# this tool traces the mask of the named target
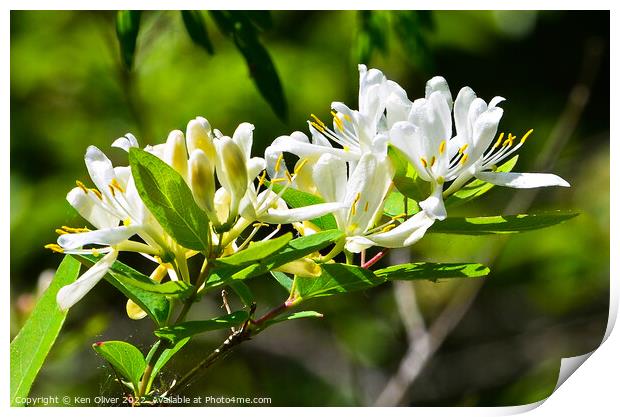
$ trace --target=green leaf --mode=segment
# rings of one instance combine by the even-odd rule
[[[243,12],[245,15],[256,28],[257,29],[262,31],[267,30],[272,28],[273,23],[270,11],[264,10],[249,10]]]
[[[289,293],[291,292],[293,281],[288,275],[282,272],[276,271],[270,271],[271,274],[278,283]]]
[[[108,362],[125,378],[133,384],[135,393],[138,391],[140,380],[144,372],[146,365],[145,359],[142,353],[134,346],[126,342],[120,341],[105,341],[92,344],[93,349]]]
[[[319,313],[315,311],[300,311],[302,312],[297,312],[287,315],[283,315],[267,321],[263,325],[263,329],[270,326],[281,322],[299,319],[306,318],[323,318],[323,314]]]
[[[188,337],[180,340],[173,346],[164,350],[159,357],[153,367],[153,370],[149,379],[146,391],[148,393],[155,378],[171,358],[191,339]],[[155,352],[161,343],[164,343],[159,339],[153,346],[149,352],[147,356],[146,361],[148,363],[151,357]]]
[[[460,217],[449,217],[440,222],[435,222],[428,232],[433,233],[458,234],[465,235],[478,235],[499,234],[516,233],[544,228],[558,224],[570,219],[578,215],[578,213],[566,213],[558,212],[551,214],[546,214],[530,215],[526,214],[514,215],[466,218]]]
[[[388,195],[384,203],[384,214],[390,217],[398,216],[403,214],[407,214],[407,216],[413,215],[419,211],[419,207],[416,201],[408,197],[406,197],[401,193],[397,191],[391,191]]]
[[[390,145],[388,148],[388,155],[395,170],[395,174],[393,180],[394,185],[399,192],[411,199],[416,201],[421,201],[427,198],[431,192],[430,183],[421,179],[413,166],[401,151],[395,147]]]
[[[316,278],[298,277],[295,278],[295,283],[296,295],[302,299],[306,299],[331,295],[361,290],[373,287],[386,281],[384,278],[378,277],[372,272],[357,266],[333,263],[335,264],[322,264],[322,275]]]
[[[298,190],[289,187],[284,192],[281,197],[291,208],[299,208],[326,202],[321,197]],[[337,229],[338,227],[335,219],[332,214],[327,214],[309,221],[314,224],[322,230]],[[280,193],[283,187],[281,184],[273,184],[273,191],[276,193]],[[269,187],[269,182],[266,183]]]
[[[265,241],[251,242],[247,248],[230,256],[216,259],[216,263],[220,265],[236,266],[245,265],[256,262],[264,258],[285,246],[292,238],[292,233],[287,233],[277,238]]]
[[[484,265],[477,263],[411,263],[392,266],[374,271],[375,275],[387,280],[430,280],[434,281],[445,278],[472,278],[486,276],[490,272],[489,268]]]
[[[254,297],[249,287],[242,282],[243,281],[232,281],[228,284],[239,297],[244,304],[245,308],[251,306],[254,301]]]
[[[429,44],[426,38],[426,31],[433,28],[432,16],[430,11],[410,11],[394,11],[391,16],[393,17],[393,26],[395,33],[403,46],[405,52],[405,56],[411,64],[427,69],[433,65],[433,58]]]
[[[256,28],[256,20],[250,21],[245,11],[211,11],[211,15],[222,32],[228,36],[232,37],[233,41],[245,60],[251,77],[256,87],[275,113],[281,120],[286,121],[288,112],[286,100],[281,82],[274,64],[267,50],[259,40]]]
[[[209,224],[206,214],[199,208],[194,199],[191,191],[180,174],[167,164],[154,155],[136,148],[130,148],[129,157],[132,172],[138,192],[145,205],[169,235],[178,243],[186,248],[201,251],[206,250],[209,246],[210,233]]]
[[[356,45],[357,56],[355,57],[357,62],[368,64],[374,52],[388,53],[388,32],[385,28],[389,27],[388,20],[388,14],[384,11],[378,11],[362,10],[358,11],[359,29],[358,35],[356,41]]]
[[[494,185],[481,180],[475,179],[463,187],[458,191],[446,198],[444,201],[445,207],[456,207],[479,197],[494,187]],[[515,154],[515,156],[497,168],[494,172],[510,172],[516,164],[519,156]]]
[[[17,335],[10,344],[10,398],[11,406],[24,406],[16,400],[27,397],[33,383],[56,339],[61,329],[67,314],[66,310],[62,312],[57,305],[56,296],[59,289],[75,281],[79,274],[81,264],[69,256],[65,256],[48,288],[39,300],[31,314]]]
[[[206,50],[208,54],[213,55],[214,52],[212,44],[209,38],[205,20],[202,11],[192,10],[182,10],[181,14],[184,25],[192,41]]]
[[[118,11],[116,18],[116,33],[119,44],[121,57],[123,64],[127,70],[130,70],[133,66],[136,47],[140,24],[141,11]]]
[[[173,344],[187,337],[191,337],[200,333],[228,328],[241,324],[249,319],[248,311],[240,310],[227,315],[209,320],[199,321],[190,321],[175,325],[161,328],[155,331],[155,335],[161,338],[168,340]]]
[[[232,280],[242,280],[261,275],[270,271],[273,269],[311,254],[324,248],[344,237],[343,233],[337,230],[328,230],[291,240],[280,249],[267,256],[262,259],[258,259],[254,262],[247,266],[227,266],[214,268],[210,271],[210,275],[205,284],[205,291],[228,283]]]
[[[170,302],[167,297],[169,294],[149,290],[155,287],[166,284],[157,284],[148,277],[117,260],[109,270],[104,278],[128,298],[132,300],[145,311],[154,322],[159,326],[165,324],[171,312]],[[87,266],[91,266],[99,259],[92,255],[71,255]],[[186,290],[191,291],[191,287]]]

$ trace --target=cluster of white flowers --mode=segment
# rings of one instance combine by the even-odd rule
[[[266,149],[264,158],[251,156],[254,125],[242,123],[230,138],[211,126],[206,119],[199,117],[189,122],[185,134],[177,130],[170,133],[166,143],[143,148],[174,168],[185,180],[211,224],[211,240],[225,255],[244,249],[260,227],[270,224],[292,224],[303,235],[315,232],[317,227],[308,221],[332,212],[338,227],[346,236],[339,248],[355,253],[376,246],[392,248],[415,244],[433,223],[447,217],[443,199],[458,190],[474,177],[493,184],[519,188],[569,185],[556,175],[494,172],[493,167],[520,148],[530,134],[531,129],[519,140],[513,135],[496,134],[503,111],[498,105],[504,99],[496,96],[488,104],[467,87],[461,89],[454,103],[446,81],[441,77],[434,77],[427,83],[425,97],[411,102],[399,84],[387,79],[381,71],[360,65],[359,109],[354,111],[341,102],[332,102],[333,128],[329,127],[313,115],[309,122],[310,138],[301,131],[279,137]],[[74,254],[106,253],[103,257],[74,283],[61,289],[57,297],[59,305],[65,309],[75,304],[107,273],[120,251],[138,252],[159,264],[150,277],[159,283],[167,273],[171,279],[190,282],[187,259],[198,252],[180,246],[162,227],[145,206],[138,192],[129,166],[115,167],[102,151],[91,145],[85,155],[86,166],[96,188],[88,188],[82,183],[68,193],[67,200],[95,230],[62,227],[57,243],[47,247],[60,252]],[[421,179],[430,183],[431,194],[419,203],[420,211],[403,221],[399,218],[384,220],[383,205],[393,186],[394,171],[387,147],[393,146],[406,156]],[[320,197],[324,203],[289,209],[282,197],[289,187]],[[286,272],[313,275],[313,262],[299,261],[283,267]],[[129,133],[111,145],[126,150],[139,146],[135,137]],[[283,157],[284,152],[296,155],[298,159],[292,172],[288,170]],[[145,316],[139,307],[129,301],[127,311],[135,319]],[[250,234],[239,245],[236,240],[251,226]],[[278,231],[277,226],[267,239]]]

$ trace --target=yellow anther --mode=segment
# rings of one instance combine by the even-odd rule
[[[124,190],[120,184],[115,177],[114,177],[110,183],[110,187],[111,186],[118,190],[122,193],[124,193]]]
[[[313,114],[311,114],[311,116],[317,124],[324,128],[326,128],[326,126],[323,121],[321,121],[318,117]]]
[[[60,253],[64,253],[64,249],[60,246],[57,244],[48,244],[43,247],[50,250],[51,250],[54,252]]]
[[[102,254],[96,249],[91,249],[91,252],[93,256],[98,257]]]
[[[367,201],[364,206],[364,212],[367,212],[369,207],[369,202]]]
[[[259,183],[258,181],[259,186],[262,186],[264,184],[266,177],[267,172],[265,171],[263,171],[263,172],[260,178],[259,179]]]
[[[251,225],[255,228],[258,228],[268,226],[268,224],[260,222],[258,222]]]
[[[381,228],[381,232],[386,232],[396,227],[396,225],[394,224],[389,224],[386,226],[382,229]]]
[[[101,193],[98,189],[92,188],[88,189],[93,192],[97,197],[98,199],[103,200],[102,194]]]
[[[350,147],[345,145],[344,147],[343,145],[343,149],[345,152],[349,152],[350,151]]]
[[[275,167],[275,171],[277,172],[281,169],[280,168],[283,158],[283,153],[279,153],[281,154],[278,156],[274,169]]]
[[[459,150],[459,154],[463,154],[466,149],[467,149],[469,145],[468,144],[464,144]]]
[[[321,126],[315,122],[311,121],[311,125],[321,132],[325,132],[325,128]]]
[[[501,132],[497,140],[493,146],[492,149],[494,149],[498,147],[502,141],[504,136],[504,132]]]
[[[76,185],[81,189],[85,192],[83,193],[88,193],[88,189],[81,181],[77,180],[76,181]]]
[[[512,146],[513,142],[516,137],[510,133],[509,132],[508,137],[502,144],[502,147],[508,146],[508,147]]]
[[[127,218],[123,220],[123,225],[126,226],[130,226],[131,224],[131,220],[128,216]]]
[[[350,116],[346,114],[344,114],[343,117],[346,121],[350,122],[352,121]]]
[[[464,153],[460,161],[460,164],[463,165],[465,164],[468,158],[468,154]]]
[[[403,213],[399,214],[390,218],[393,220],[398,220],[398,219],[406,217],[407,214],[406,213]]]
[[[445,150],[446,145],[446,141],[444,140],[440,143],[439,148],[439,154],[442,155]]]
[[[275,178],[271,180],[271,183],[275,184],[286,181],[287,179],[282,177],[280,178]]]
[[[524,143],[531,134],[533,133],[534,129],[530,129],[525,133],[520,142],[520,143]]]
[[[337,126],[338,128],[341,132],[344,131],[344,125],[342,121],[336,112],[332,111],[331,112],[334,122]]]
[[[302,159],[297,165],[294,170],[294,174],[297,175],[303,168],[307,163],[309,161],[306,159]]]
[[[430,162],[430,166],[433,167],[436,161],[436,157],[434,156],[433,155]]]
[[[351,214],[354,215],[356,214],[356,207],[361,198],[361,194],[362,193],[358,192],[355,197],[355,198],[352,203],[351,208]]]
[[[112,185],[108,185],[108,187],[111,192],[114,197],[115,195],[115,189]]]
[[[427,162],[424,158],[420,158],[420,160],[424,168],[426,168],[428,166]]]
[[[60,235],[66,234],[70,233],[66,231],[61,229],[55,229],[55,232]]]
[[[75,228],[67,226],[63,226],[60,228],[64,231],[68,233],[81,233],[88,232],[91,230],[86,227],[80,228]]]

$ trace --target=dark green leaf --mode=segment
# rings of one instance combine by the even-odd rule
[[[281,82],[274,64],[267,50],[259,40],[255,24],[250,21],[245,11],[212,11],[211,13],[221,31],[232,38],[237,48],[245,59],[251,77],[258,90],[278,117],[285,121],[288,116],[287,104]]]
[[[278,323],[286,321],[299,319],[306,318],[322,318],[324,315],[315,311],[300,311],[302,312],[297,312],[287,315],[280,316],[273,319],[267,321],[263,324],[263,328],[265,328]]]
[[[194,199],[191,191],[180,174],[167,164],[154,155],[136,148],[130,148],[129,159],[137,190],[145,205],[166,231],[171,236],[183,247],[200,251],[205,251],[209,246],[210,235],[208,219],[205,213],[199,208]]]
[[[387,280],[430,280],[434,281],[438,279],[451,278],[469,278],[485,276],[490,272],[489,268],[484,265],[476,263],[425,263],[411,263],[392,266],[374,271],[375,275]]]
[[[326,202],[318,196],[288,187],[284,192],[281,197],[291,208],[305,207],[311,205],[320,204]],[[327,214],[318,218],[309,221],[314,224],[322,230],[337,229],[338,227],[335,219],[332,214]],[[278,184],[273,184],[273,191],[279,194],[282,190],[282,186]]]
[[[56,300],[56,296],[59,289],[75,281],[79,274],[81,264],[70,256],[65,256],[48,288],[39,300],[29,317],[17,335],[10,344],[10,398],[11,406],[23,406],[23,403],[17,402],[18,398],[26,398],[35,379],[55,341],[63,325],[67,312],[59,309]]]
[[[257,29],[262,31],[267,30],[272,28],[273,24],[272,18],[271,16],[271,12],[267,10],[250,10],[243,12],[250,21]]]
[[[149,379],[146,391],[148,393],[155,378],[166,364],[191,338],[187,337],[178,341],[178,342],[171,347],[164,350],[159,357],[153,367],[153,370]],[[161,343],[165,343],[160,340],[155,343],[147,356],[146,362],[148,363],[152,354],[154,354],[157,349]]]
[[[394,30],[398,38],[402,43],[406,58],[414,65],[425,68],[433,67],[432,56],[428,42],[426,38],[426,31],[433,28],[432,15],[427,11],[415,11],[410,10],[406,11],[395,11],[392,13]]]
[[[202,11],[192,10],[183,10],[181,13],[184,25],[192,41],[207,51],[211,56],[214,52],[212,44],[209,38],[205,20]]]
[[[356,46],[357,54],[356,58],[357,62],[368,64],[374,52],[387,53],[388,49],[387,27],[389,27],[388,20],[388,14],[384,11],[358,10],[359,29],[356,41]]]
[[[372,272],[357,266],[334,263],[335,264],[322,264],[322,275],[315,278],[295,277],[295,285],[296,295],[302,299],[306,299],[332,295],[336,294],[361,290],[373,287],[386,281],[384,278],[378,277]]]
[[[120,374],[133,384],[135,393],[138,391],[139,383],[146,366],[145,358],[141,352],[134,346],[126,342],[120,341],[107,341],[103,342],[98,342],[93,344],[93,349],[115,368]]]
[[[191,337],[200,333],[228,328],[244,323],[249,318],[249,314],[243,310],[239,310],[228,315],[209,320],[199,321],[190,321],[172,326],[162,328],[155,331],[155,335],[161,338],[168,340],[173,344],[187,337]]]
[[[475,179],[463,187],[458,191],[446,198],[444,202],[447,207],[456,207],[465,203],[471,200],[479,197],[490,190],[494,185],[481,180]],[[516,164],[518,159],[518,155],[515,156],[497,168],[494,172],[510,172]]]
[[[264,258],[285,246],[292,238],[292,233],[287,233],[277,238],[265,241],[251,242],[247,248],[230,256],[216,259],[216,263],[220,265],[237,266],[245,265],[256,262]]]
[[[117,38],[119,42],[121,58],[126,69],[130,70],[133,66],[140,23],[141,11],[118,11],[116,18],[116,30]]]
[[[551,214],[546,214],[530,215],[526,214],[514,215],[466,218],[448,217],[443,221],[435,222],[428,232],[437,233],[472,235],[504,234],[509,233],[516,233],[544,228],[558,224],[570,219],[578,215],[578,213],[566,213],[558,212]]]
[[[104,278],[128,298],[132,300],[145,311],[158,326],[165,324],[171,311],[171,306],[166,294],[158,292],[149,291],[144,289],[159,285],[146,276],[117,260],[109,270],[107,275]],[[81,262],[90,267],[99,259],[92,255],[72,255]]]
[[[228,284],[239,297],[245,306],[247,307],[251,306],[254,301],[254,297],[249,287],[241,281],[235,280],[237,281],[230,281]]]

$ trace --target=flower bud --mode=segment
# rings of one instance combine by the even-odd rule
[[[246,162],[243,153],[237,144],[229,137],[223,137],[215,142],[218,158],[216,158],[216,170],[218,179],[223,187],[230,193],[231,201],[227,223],[232,222],[237,216],[240,202],[246,192],[248,184],[248,178]]]
[[[188,123],[186,132],[187,136],[187,143],[190,154],[197,149],[201,149],[211,161],[215,160],[216,155],[213,140],[213,135],[210,124],[205,118],[199,117],[192,120]]]
[[[307,278],[317,277],[321,275],[321,269],[319,264],[310,259],[306,258],[302,258],[283,265],[274,270],[287,273],[302,277],[309,277]]]
[[[187,182],[188,165],[187,158],[187,152],[183,133],[179,130],[174,130],[169,134],[164,151],[164,161],[174,168],[178,172],[182,175]]]
[[[197,203],[207,214],[213,223],[218,223],[214,208],[215,185],[214,170],[213,164],[201,149],[195,149],[191,154],[189,161],[189,181],[193,194],[194,198]]]

